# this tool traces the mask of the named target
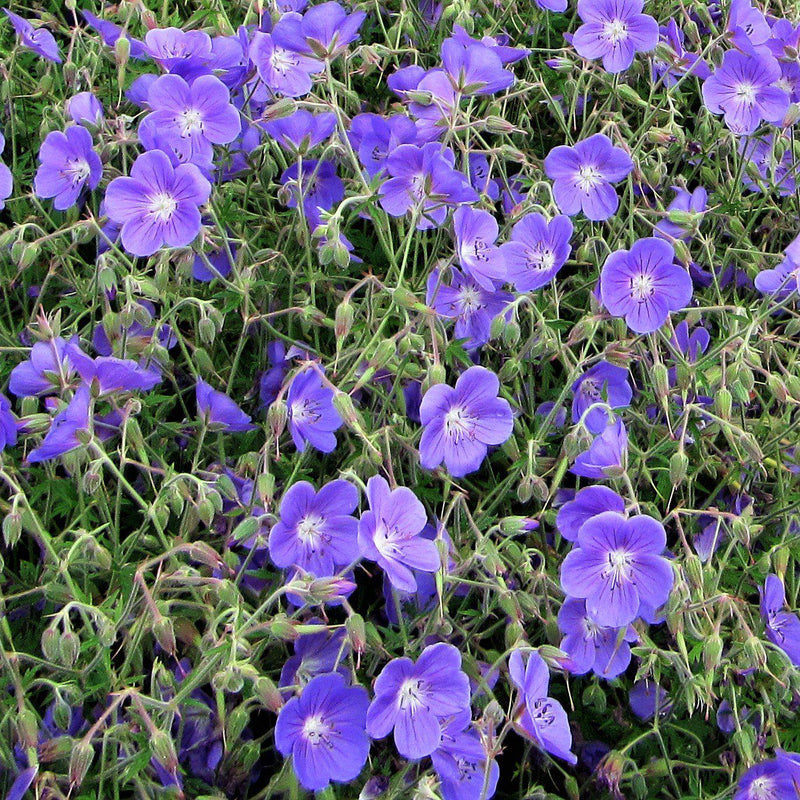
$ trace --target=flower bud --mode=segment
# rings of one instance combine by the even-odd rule
[[[712,672],[720,666],[723,650],[723,641],[719,634],[715,632],[706,638],[703,647],[703,660],[704,666],[707,672]]]
[[[38,739],[38,721],[34,712],[27,708],[23,708],[17,715],[16,726],[18,738],[25,749],[37,746]]]
[[[673,486],[677,486],[684,482],[688,469],[689,459],[684,451],[680,450],[671,456],[669,464],[669,475]]]
[[[264,707],[276,714],[284,704],[284,700],[280,692],[272,680],[265,676],[260,676],[254,683],[254,690],[256,695]]]
[[[178,767],[178,761],[173,742],[170,736],[165,731],[158,730],[151,732],[149,740],[151,753],[158,763],[166,770],[171,773],[175,773]]]
[[[722,386],[717,392],[714,399],[714,407],[719,416],[725,420],[730,420],[732,405],[732,396],[729,390]]]
[[[354,320],[354,312],[352,303],[349,301],[344,301],[336,308],[335,315],[334,333],[337,341],[342,339],[350,333]]]
[[[41,648],[46,660],[55,663],[60,663],[60,636],[57,630],[51,626],[44,630],[41,637]]]
[[[228,713],[226,721],[226,738],[228,742],[238,742],[242,734],[250,721],[250,716],[247,710],[242,706],[237,706]]]
[[[353,650],[359,654],[365,652],[367,643],[366,638],[366,627],[363,617],[359,614],[352,614],[347,618],[346,627],[350,644]]]
[[[3,518],[2,527],[3,540],[7,548],[13,548],[17,543],[21,537],[22,527],[21,515],[17,510],[12,510]]]
[[[154,637],[163,650],[169,654],[174,656],[176,649],[176,642],[175,635],[172,623],[170,619],[162,616],[153,623],[152,628],[152,632]]]
[[[76,634],[71,630],[67,630],[61,635],[59,643],[59,650],[60,662],[63,666],[72,667],[77,661],[80,651],[80,641]]]
[[[282,434],[286,426],[288,419],[288,408],[285,400],[280,399],[274,401],[269,407],[267,413],[267,422],[274,439],[278,440]]]
[[[72,749],[69,766],[69,778],[71,786],[80,786],[86,775],[93,760],[94,754],[94,750],[91,744],[85,741],[81,740],[75,743]]]

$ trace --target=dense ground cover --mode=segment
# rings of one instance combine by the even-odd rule
[[[0,18],[0,389],[0,670],[0,789],[7,798],[275,797],[464,799],[609,797],[780,800],[800,797],[800,579],[800,314],[796,119],[800,118],[800,10],[791,5],[624,0],[326,2],[222,0],[128,1],[105,8],[74,1],[11,5]]]

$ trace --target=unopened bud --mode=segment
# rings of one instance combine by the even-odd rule
[[[671,483],[675,486],[680,485],[684,480],[686,476],[688,468],[689,460],[685,452],[681,450],[671,456],[669,464],[669,472]]]
[[[59,647],[60,663],[65,666],[72,667],[77,661],[80,651],[80,641],[77,636],[72,630],[68,630],[60,636]]]
[[[72,749],[69,766],[69,776],[70,784],[74,786],[80,786],[86,775],[93,760],[94,752],[92,745],[87,742],[80,740],[75,743]]]
[[[334,330],[337,340],[341,340],[349,334],[354,321],[354,312],[352,302],[346,301],[340,304],[336,309]]]
[[[269,407],[267,413],[267,422],[273,437],[276,440],[280,438],[286,426],[288,419],[288,408],[286,402],[282,399],[274,401]]]
[[[174,630],[172,623],[170,619],[162,616],[152,624],[152,630],[154,637],[163,650],[169,654],[174,655],[176,648],[176,642]]]
[[[346,627],[350,644],[353,650],[358,653],[363,653],[366,649],[366,627],[363,617],[359,614],[352,614],[347,618]]]
[[[238,742],[242,734],[250,721],[250,716],[247,710],[242,706],[237,706],[228,713],[226,721],[226,736],[228,742]]]
[[[173,742],[170,736],[165,731],[157,730],[152,732],[149,740],[151,753],[158,763],[168,772],[173,773],[177,770],[178,762]]]
[[[280,692],[272,680],[264,676],[260,676],[254,683],[254,689],[255,693],[264,707],[276,714],[284,704],[284,700]]]
[[[717,392],[714,399],[714,407],[720,417],[725,420],[729,420],[731,416],[732,404],[732,396],[729,390],[722,386]]]

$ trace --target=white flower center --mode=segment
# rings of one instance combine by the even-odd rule
[[[82,158],[76,158],[68,161],[63,171],[64,176],[76,184],[84,182],[91,175],[91,168],[86,159]]]
[[[412,195],[417,201],[421,201],[426,196],[426,181],[427,177],[424,173],[420,173],[413,176],[411,180],[410,191]]]
[[[294,67],[298,66],[299,60],[295,54],[288,50],[281,48],[274,48],[270,61],[273,69],[284,77]]]
[[[456,444],[463,438],[475,439],[475,435],[474,431],[476,420],[465,408],[458,406],[454,406],[449,409],[445,415],[444,420],[444,426],[446,434],[453,439]]]
[[[527,249],[525,253],[526,257],[527,267],[537,271],[546,271],[552,269],[555,263],[555,255],[553,251],[540,245]]]
[[[576,177],[576,184],[578,189],[583,192],[588,194],[591,190],[601,183],[602,179],[601,172],[594,166],[588,165],[581,167]]]
[[[745,82],[738,84],[735,88],[736,97],[751,106],[755,103],[756,97],[756,88],[753,84]]]
[[[169,221],[176,210],[178,204],[175,198],[171,195],[165,192],[161,192],[150,196],[148,208],[149,213],[155,217],[158,221],[163,222]]]
[[[421,690],[421,680],[414,678],[409,678],[401,685],[399,693],[399,705],[401,709],[410,709],[412,713],[418,709],[424,706],[424,696]]]
[[[319,544],[321,537],[320,527],[323,525],[323,519],[315,515],[310,515],[303,518],[298,524],[296,530],[296,534],[298,538],[303,544],[311,546],[312,548]]]
[[[751,800],[779,800],[779,796],[774,785],[774,781],[768,777],[758,777],[751,783],[749,791],[749,796]]]
[[[613,45],[628,38],[628,32],[627,25],[623,20],[615,19],[604,24],[603,33],[604,37],[608,39]]]
[[[611,578],[611,591],[613,591],[624,581],[630,580],[630,568],[633,559],[628,551],[624,549],[616,549],[608,552],[607,557],[608,566],[604,569],[602,578]]]
[[[181,135],[185,137],[197,132],[201,132],[203,127],[203,122],[201,112],[194,108],[189,108],[180,114],[179,124],[181,131]]]
[[[322,742],[326,742],[328,737],[331,732],[331,728],[329,724],[324,722],[321,715],[315,715],[307,718],[303,725],[302,732],[305,739],[312,745],[317,745]]]
[[[639,302],[643,302],[650,298],[654,293],[655,289],[652,277],[646,274],[640,273],[630,279],[630,288],[631,296]]]
[[[479,290],[473,286],[464,286],[459,293],[459,299],[464,309],[464,313],[468,314],[473,313],[481,307],[480,299],[481,299]]]

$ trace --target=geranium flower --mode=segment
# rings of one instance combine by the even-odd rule
[[[656,238],[644,238],[634,243],[630,250],[617,250],[608,257],[602,269],[600,279],[600,292],[603,303],[612,316],[624,317],[629,328],[637,333],[648,333],[658,330],[668,319],[670,311],[676,311],[686,307],[692,298],[693,290],[691,278],[686,270],[674,263],[675,254],[671,244]]]
[[[377,677],[374,687],[375,695],[368,710],[366,721],[368,734],[374,739],[382,739],[394,729],[394,740],[399,754],[410,759],[419,759],[432,754],[440,744],[440,721],[455,715],[469,714],[470,694],[468,676],[461,670],[461,654],[455,646],[444,643],[427,646],[415,663],[408,658],[397,658],[388,663]]]
[[[4,8],[3,10],[20,39],[21,44],[46,60],[56,63],[62,62],[58,45],[51,32],[43,27],[34,27],[31,22]]]
[[[797,796],[797,784],[793,779],[792,772],[780,761],[774,759],[756,764],[749,769],[740,777],[733,800],[792,800]]]
[[[347,680],[350,674],[345,661],[350,650],[349,643],[345,629],[340,627],[330,631],[320,620],[313,619],[307,624],[319,627],[319,632],[302,634],[294,641],[294,654],[283,664],[278,685],[283,688],[295,685],[304,686],[314,677],[327,673],[338,672]]]
[[[800,263],[787,252],[786,257],[777,267],[760,271],[756,276],[754,282],[755,287],[761,294],[771,296],[778,300],[783,300],[789,297],[793,292],[800,293]]]
[[[503,68],[503,63],[493,48],[488,47],[480,43],[475,43],[466,47],[453,39],[443,41],[441,48],[442,63],[454,89],[464,97],[472,96],[491,95],[510,87],[514,82],[515,78],[513,73]]]
[[[628,382],[629,374],[627,369],[613,365],[606,361],[600,361],[588,370],[574,382],[571,388],[573,393],[572,414],[572,423],[577,424],[582,418],[587,430],[594,434],[601,433],[609,422],[607,408],[618,409],[629,407],[632,397],[632,388]],[[605,407],[593,407],[600,403]]]
[[[351,121],[349,136],[352,145],[369,177],[374,177],[385,171],[388,157],[401,144],[417,144],[417,129],[413,121],[405,115],[395,115],[387,117],[370,113],[363,113],[355,116]]]
[[[651,609],[657,609],[667,601],[674,581],[674,576],[669,562],[662,555],[666,545],[666,536],[663,526],[653,518],[643,515],[627,518],[613,511],[607,511],[592,517],[583,524],[578,533],[577,546],[566,556],[561,568],[561,585],[567,596],[586,600],[587,613],[598,625],[617,628],[627,625],[639,616],[641,604],[645,604]]]
[[[77,93],[66,101],[66,110],[71,119],[76,123],[81,125],[98,127],[102,124],[104,117],[103,106],[94,94],[89,91]]]
[[[12,411],[10,402],[4,394],[0,393],[0,451],[9,446],[15,445],[17,440],[17,421]]]
[[[355,11],[348,14],[338,2],[331,0],[309,8],[301,17],[283,17],[280,23],[284,26],[285,45],[299,53],[305,53],[323,59],[333,59],[350,44],[359,38],[358,30],[366,17],[365,11]]]
[[[370,744],[364,727],[369,699],[366,690],[360,686],[348,686],[341,675],[333,673],[315,677],[303,689],[299,697],[292,698],[281,709],[275,727],[275,741],[277,749],[285,757],[292,756],[292,767],[301,785],[310,792],[324,789],[331,781],[345,783],[357,777],[367,760]]]
[[[432,764],[440,780],[439,790],[444,800],[490,800],[495,793],[500,773],[499,766],[494,758],[490,759],[479,733],[473,726],[464,731],[464,721],[469,722],[469,714],[451,717],[442,725],[440,745],[431,754]]]
[[[499,290],[489,291],[480,286],[474,279],[454,268],[450,269],[450,286],[440,282],[440,275],[437,269],[429,276],[426,302],[441,316],[455,319],[454,335],[456,339],[465,339],[464,346],[466,350],[473,350],[487,343],[490,337],[492,321],[509,307],[514,298],[511,293]]]
[[[269,550],[272,561],[278,567],[296,566],[318,577],[333,576],[338,568],[347,566],[359,558],[358,533],[358,521],[352,516],[358,504],[359,494],[355,486],[344,480],[335,480],[325,485],[317,493],[311,484],[305,481],[296,482],[286,492],[281,500],[279,521],[272,527],[269,537]]]
[[[264,122],[263,126],[269,135],[291,153],[304,155],[330,137],[336,127],[336,115],[332,112],[326,112],[314,114],[304,109],[300,109],[288,116]]]
[[[604,479],[622,470],[627,459],[628,441],[627,429],[620,418],[614,422],[609,423],[599,435],[595,436],[589,448],[577,456],[573,465],[570,470],[573,474],[583,477],[599,480]]]
[[[198,415],[212,430],[234,432],[245,432],[253,430],[257,427],[251,424],[251,417],[242,411],[236,403],[224,393],[213,389],[207,382],[199,378],[196,385],[196,402]]]
[[[391,582],[392,586],[400,591],[411,593],[416,591],[417,585],[413,570],[435,573],[441,566],[441,559],[435,542],[420,536],[427,525],[427,516],[423,505],[410,489],[402,486],[390,491],[388,482],[380,476],[373,476],[367,483],[369,510],[363,513],[359,522],[358,541],[362,555],[378,564]]]
[[[604,70],[610,73],[617,73],[628,69],[633,63],[635,52],[647,52],[655,49],[659,38],[658,23],[650,16],[642,13],[644,0],[578,0],[577,9],[583,23],[574,34],[572,43],[580,56],[589,59],[602,58]]]
[[[461,266],[482,288],[490,291],[506,279],[506,269],[503,250],[495,244],[499,231],[497,220],[488,211],[462,206],[453,213],[453,223],[457,257]]]
[[[283,18],[275,26],[271,33],[256,32],[250,45],[249,55],[257,69],[259,76],[269,91],[289,97],[300,97],[310,92],[313,84],[311,76],[322,71],[324,67],[324,62],[291,48],[296,41],[296,34],[292,26],[292,21]]]
[[[421,465],[427,469],[434,469],[443,461],[453,477],[461,477],[478,469],[485,458],[489,447],[503,444],[513,433],[514,419],[509,402],[498,396],[500,386],[497,376],[486,368],[476,366],[468,369],[460,376],[454,388],[444,384],[433,385],[424,395],[420,408],[420,418],[424,428],[419,447]]]
[[[208,34],[200,30],[184,31],[175,27],[149,29],[144,38],[144,55],[149,56],[166,71],[188,78],[193,76],[193,71],[204,66],[206,62],[212,58],[212,40]]]
[[[567,597],[558,614],[558,626],[563,635],[559,648],[569,655],[571,661],[568,670],[574,674],[581,675],[591,671],[600,677],[610,680],[616,677],[626,670],[632,658],[629,643],[638,641],[638,636],[632,627],[626,626],[620,641],[619,628],[599,626],[587,612],[585,601]]]
[[[0,211],[5,208],[5,201],[11,194],[13,190],[13,176],[9,168],[0,160]],[[5,146],[5,139],[1,131],[0,134],[0,154]]]
[[[703,104],[714,114],[723,114],[726,126],[736,134],[752,134],[763,120],[775,123],[782,121],[789,107],[790,98],[786,92],[774,85],[781,77],[781,69],[776,59],[767,53],[744,54],[735,50],[729,50],[724,53],[722,64],[702,85]]]
[[[739,138],[738,153],[747,161],[750,169],[741,170],[741,179],[744,186],[748,191],[759,193],[764,192],[776,192],[781,197],[786,197],[794,194],[796,190],[796,180],[795,176],[796,166],[791,140],[781,133],[772,133],[757,138],[753,136]],[[755,175],[748,174],[754,170]]]
[[[136,256],[149,256],[164,246],[181,248],[191,243],[201,231],[201,216],[199,207],[208,201],[211,191],[211,185],[194,164],[182,164],[174,168],[165,152],[155,150],[139,155],[130,172],[130,177],[116,177],[107,188],[105,199],[106,210],[110,219],[121,225],[121,241],[126,250]]]
[[[671,241],[691,239],[696,231],[707,208],[707,191],[702,187],[695,188],[691,193],[680,187],[674,186],[673,190],[676,196],[667,208],[667,215],[656,224],[654,231],[655,236]],[[681,223],[674,221],[670,212],[678,212],[688,218],[686,223]]]
[[[602,221],[612,217],[619,205],[619,199],[612,185],[624,179],[633,170],[633,161],[623,149],[613,146],[609,138],[603,134],[596,134],[571,147],[562,145],[554,148],[545,159],[544,166],[547,176],[554,181],[553,188],[554,197],[562,213],[572,216],[581,211],[591,220]]]
[[[333,404],[334,391],[323,382],[322,378],[314,368],[308,368],[295,376],[292,380],[287,395],[288,417],[288,426],[293,441],[298,451],[303,453],[307,443],[321,452],[330,453],[335,449],[337,441],[334,432],[343,424],[343,420]]]
[[[767,638],[784,652],[795,666],[800,667],[800,617],[785,610],[786,604],[785,591],[783,583],[777,575],[769,574],[766,579],[761,595],[761,614],[765,623]]]
[[[563,538],[568,541],[573,542],[577,540],[580,528],[586,521],[599,514],[608,511],[612,511],[625,515],[625,500],[618,494],[609,488],[602,486],[589,486],[580,490],[573,499],[567,502],[559,509],[556,519],[556,527]]]
[[[553,279],[569,257],[571,250],[570,241],[573,231],[572,221],[566,216],[560,215],[548,221],[541,213],[530,213],[514,224],[508,242],[504,244],[500,248],[504,257],[508,274],[507,279],[513,283],[518,292],[527,292],[536,290],[545,286]]]
[[[546,664],[537,651],[531,651],[525,659],[521,650],[517,649],[511,653],[509,660],[509,677],[521,694],[522,707],[517,713],[515,723],[518,730],[533,741],[544,751],[573,764],[577,764],[577,758],[571,751],[572,737],[566,712],[558,701],[547,695],[549,683],[549,672]]]
[[[56,131],[49,133],[42,144],[39,153],[40,164],[34,179],[34,190],[37,196],[45,198],[54,198],[54,209],[65,210],[75,205],[84,190],[94,190],[102,179],[103,168],[100,158],[94,150],[91,134],[82,126],[74,125],[67,128],[64,132]]]
[[[231,102],[228,88],[217,78],[211,75],[197,77],[190,86],[180,75],[169,74],[160,76],[148,89],[148,103],[152,111],[145,119],[154,127],[160,140],[177,154],[180,161],[204,165],[213,161],[213,145],[227,144],[236,139],[242,129],[239,111]]]
[[[114,48],[118,39],[122,38],[126,38],[130,44],[130,58],[140,60],[146,58],[145,50],[145,46],[143,42],[130,36],[122,27],[112,22],[100,18],[88,11],[82,9],[81,14],[89,27],[98,32],[104,44],[109,47]]]
[[[379,189],[380,206],[391,216],[399,217],[415,210],[418,215],[416,227],[421,230],[437,227],[443,223],[448,213],[448,206],[476,202],[479,198],[466,177],[454,168],[455,158],[452,151],[435,142],[431,142],[420,147],[412,144],[401,145],[387,158],[386,166],[389,177]]]
[[[83,442],[77,437],[79,433],[88,434],[90,427],[89,415],[90,395],[89,386],[81,385],[76,391],[66,408],[53,418],[50,427],[41,444],[29,453],[28,462],[35,463],[50,460],[83,446]]]

